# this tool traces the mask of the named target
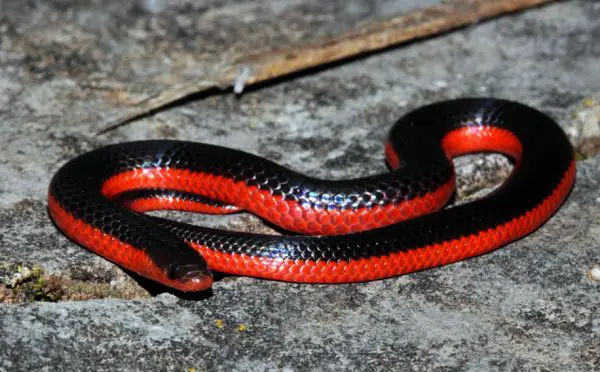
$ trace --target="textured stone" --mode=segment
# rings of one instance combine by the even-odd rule
[[[51,225],[46,209],[46,188],[53,173],[69,158],[101,145],[135,139],[158,138],[188,139],[240,148],[316,176],[334,178],[366,175],[385,170],[383,151],[387,131],[396,118],[411,109],[433,101],[462,96],[487,95],[514,99],[533,105],[557,118],[569,133],[577,133],[574,115],[582,101],[600,91],[600,30],[600,3],[582,0],[563,2],[488,22],[339,65],[248,90],[240,98],[225,94],[193,98],[100,136],[94,135],[95,124],[112,106],[100,97],[104,87],[84,88],[83,81],[92,82],[95,71],[127,87],[127,74],[142,76],[163,61],[136,57],[137,49],[164,46],[167,54],[190,43],[197,45],[203,36],[215,44],[244,39],[253,21],[220,39],[219,26],[242,15],[205,11],[211,22],[178,17],[167,2],[137,2],[120,15],[121,2],[93,6],[85,4],[4,2],[0,35],[0,148],[0,282],[0,299],[27,300],[37,293],[43,300],[48,293],[35,286],[19,298],[7,285],[25,277],[40,280],[33,267],[39,264],[47,281],[60,288],[62,299],[97,299],[50,303],[0,304],[0,370],[184,370],[281,369],[304,370],[440,369],[465,370],[596,370],[600,368],[600,285],[592,273],[600,262],[600,160],[594,158],[579,162],[576,188],[562,209],[537,232],[494,253],[444,267],[377,282],[336,286],[288,284],[248,278],[227,277],[217,282],[212,292],[192,299],[163,294],[151,298],[127,274],[69,241]],[[461,166],[460,197],[466,200],[479,196],[508,174],[509,167],[502,157],[463,157],[456,162]],[[243,214],[228,218],[174,214],[183,219],[213,226],[259,232],[270,230],[256,218]],[[274,32],[277,12],[247,12],[266,24],[259,32]],[[321,35],[337,31],[338,18],[322,23],[315,14],[312,30]],[[205,31],[186,36],[189,20]],[[183,22],[171,32],[163,32],[163,17],[172,25]],[[18,264],[32,269],[19,275]],[[131,86],[131,100],[141,86]],[[299,41],[309,32],[303,28],[297,37]],[[297,10],[310,7],[296,1]],[[303,22],[306,13],[299,13],[297,22]],[[339,17],[352,19],[344,10]],[[213,52],[208,44],[203,53]]]

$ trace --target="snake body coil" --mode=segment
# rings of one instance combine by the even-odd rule
[[[392,170],[388,173],[350,180],[322,180],[308,177],[251,154],[218,146],[182,141],[144,141],[112,145],[86,153],[68,162],[56,173],[49,187],[49,210],[57,226],[68,236],[94,252],[138,274],[182,291],[205,290],[213,284],[210,270],[295,282],[334,283],[372,280],[399,275],[461,260],[488,252],[532,232],[551,216],[568,195],[575,178],[575,164],[572,147],[564,133],[552,119],[533,108],[510,101],[478,98],[446,101],[419,108],[400,119],[392,128],[386,148],[387,159]],[[495,151],[514,159],[515,167],[507,182],[489,196],[473,202],[441,210],[454,191],[455,175],[451,157],[479,151]],[[289,236],[261,235],[204,228],[140,214],[154,209],[175,209],[213,213],[230,213],[244,209],[286,229],[311,235]]]

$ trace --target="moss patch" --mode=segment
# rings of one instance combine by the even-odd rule
[[[137,285],[131,280],[83,280],[55,274],[50,275],[45,272],[41,265],[34,265],[30,267],[23,265],[8,265],[0,263],[0,268],[2,272],[3,281],[0,285],[0,303],[13,303],[70,301],[106,298],[115,298],[130,299],[149,298],[150,294]]]

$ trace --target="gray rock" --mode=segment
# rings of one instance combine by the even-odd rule
[[[45,209],[47,184],[60,165],[77,154],[108,143],[147,138],[185,138],[248,150],[314,176],[340,178],[384,171],[383,144],[389,126],[404,112],[432,101],[468,95],[491,95],[529,103],[558,118],[568,133],[581,133],[573,116],[579,101],[600,91],[600,24],[600,5],[594,1],[569,1],[506,17],[261,88],[250,89],[241,96],[219,95],[186,102],[100,136],[93,135],[94,123],[106,108],[76,89],[79,74],[94,68],[73,62],[73,75],[44,70],[48,77],[35,79],[37,62],[26,59],[27,50],[5,46],[19,41],[0,35],[0,122],[2,157],[0,171],[0,280],[4,285],[4,302],[28,300],[37,295],[44,299],[91,299],[86,301],[41,302],[0,305],[0,370],[200,370],[443,370],[598,370],[600,366],[600,284],[590,273],[600,262],[600,159],[579,161],[577,184],[568,201],[550,221],[532,235],[491,254],[440,268],[382,281],[335,286],[290,284],[247,278],[228,277],[216,283],[212,293],[202,298],[179,298],[167,293],[152,297],[124,272],[67,240],[51,224]],[[457,161],[462,170],[461,194],[465,200],[478,195],[470,184],[488,188],[508,173],[503,158],[478,158]],[[174,214],[180,218],[212,226],[262,232],[267,229],[258,219],[245,215],[223,218]],[[40,285],[21,295],[5,285],[21,281]],[[89,29],[77,29],[81,37],[106,27],[92,23]],[[29,63],[29,85],[18,71],[23,61]],[[71,22],[82,22],[85,9],[78,9]],[[63,35],[58,27],[49,37],[56,39]],[[126,75],[122,63],[115,75]],[[99,18],[94,22],[113,22],[108,18]],[[39,264],[43,275],[32,268]]]

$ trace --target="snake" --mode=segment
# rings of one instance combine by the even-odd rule
[[[213,286],[215,272],[297,283],[347,283],[379,280],[445,265],[485,254],[530,234],[551,218],[568,196],[574,184],[576,170],[574,150],[566,134],[555,120],[535,108],[518,102],[496,98],[477,97],[452,99],[430,103],[410,111],[398,119],[390,129],[384,149],[389,171],[351,179],[323,179],[312,177],[248,152],[206,143],[176,140],[144,140],[107,145],[69,159],[54,175],[48,188],[48,211],[55,225],[70,239],[107,260],[169,289],[185,292],[205,291]],[[513,167],[507,179],[491,193],[469,202],[450,205],[456,190],[455,157],[477,152],[501,153],[512,161]],[[228,214],[245,211],[281,228],[283,233],[262,234],[197,226],[147,213],[156,210],[176,210],[201,213]]]

